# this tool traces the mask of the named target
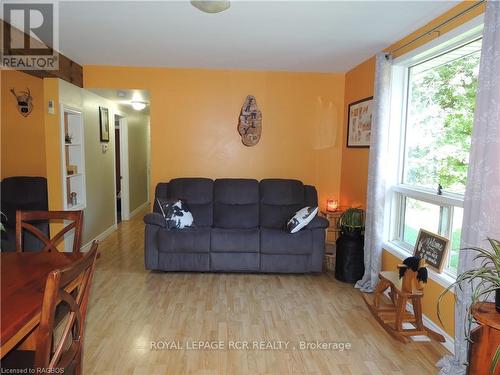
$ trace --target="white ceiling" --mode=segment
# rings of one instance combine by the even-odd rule
[[[100,96],[110,100],[123,107],[130,109],[132,101],[136,101],[143,102],[147,104],[144,110],[140,111],[144,114],[149,114],[149,110],[150,96],[148,91],[135,89],[89,89]]]
[[[388,46],[456,5],[456,1],[270,1],[232,1],[231,7],[223,13],[213,14],[202,13],[187,1],[68,1],[59,3],[60,50],[66,55],[81,64],[95,64],[129,66],[186,67],[234,69],[335,72],[347,71],[378,51]]]

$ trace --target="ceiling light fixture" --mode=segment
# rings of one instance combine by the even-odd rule
[[[217,13],[222,12],[226,10],[231,6],[230,1],[220,0],[192,0],[191,3],[192,5],[201,11],[207,13]]]
[[[130,104],[132,105],[133,109],[139,111],[143,110],[146,106],[146,104],[145,102],[137,101],[131,101]]]

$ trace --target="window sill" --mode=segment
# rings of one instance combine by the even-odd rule
[[[432,269],[428,268],[428,274],[430,279],[436,282],[445,288],[449,287],[456,279],[455,277],[449,274],[443,273],[438,273]],[[391,254],[402,260],[406,259],[410,254],[405,250],[394,243],[390,242],[383,242],[383,249],[387,251]],[[452,288],[451,292],[454,293],[454,291]]]

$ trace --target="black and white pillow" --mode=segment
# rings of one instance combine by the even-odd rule
[[[293,234],[297,232],[308,224],[316,216],[318,211],[318,207],[310,207],[308,206],[301,209],[294,214],[287,222],[286,228],[288,232]]]
[[[194,221],[193,216],[189,209],[187,203],[179,199],[166,201],[161,201],[157,198],[157,202],[159,206],[163,216],[165,218],[167,229],[179,229],[190,228],[194,227]]]

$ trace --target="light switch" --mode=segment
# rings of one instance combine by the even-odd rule
[[[54,114],[55,112],[55,107],[54,102],[53,100],[49,100],[48,103],[48,113],[50,114]]]

